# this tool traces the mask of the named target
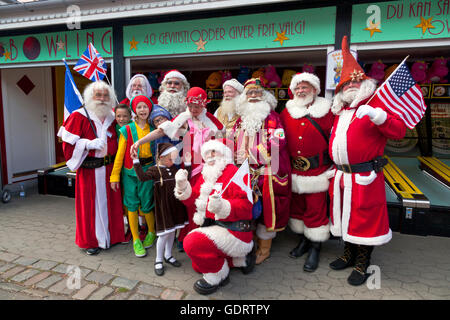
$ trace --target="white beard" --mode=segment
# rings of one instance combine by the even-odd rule
[[[202,169],[202,175],[205,181],[211,184],[215,184],[218,178],[222,175],[223,171],[227,165],[228,163],[224,157],[216,157],[213,165],[208,164],[208,162],[205,163]]]
[[[350,103],[354,101],[359,92],[359,89],[357,88],[350,88],[343,92],[342,96],[342,100],[345,102],[350,104]]]
[[[292,103],[294,105],[292,106],[304,107],[309,106],[313,101],[315,97],[315,95],[311,93],[311,94],[308,95],[304,97],[299,97],[295,96]]]
[[[131,97],[133,98],[138,95],[146,95],[146,90],[135,90],[131,92]]]
[[[186,110],[185,96],[183,90],[180,91],[175,93],[171,93],[166,91],[162,91],[159,96],[158,99],[158,104],[165,108],[170,113],[172,117],[175,117]]]
[[[254,136],[262,127],[264,121],[269,114],[271,110],[270,105],[265,101],[261,101],[252,103],[246,102],[241,103],[238,108],[239,112],[238,112],[241,117],[241,128],[250,136]]]
[[[239,97],[240,96],[236,96],[236,97],[230,100],[227,100],[223,99],[220,104],[221,109],[223,113],[224,114],[228,116],[234,116],[236,112],[236,107],[238,103]]]
[[[86,109],[89,111],[94,113],[99,119],[103,119],[104,118],[111,112],[112,108],[110,104],[99,101],[91,100],[85,104]]]

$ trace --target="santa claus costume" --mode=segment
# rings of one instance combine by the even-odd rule
[[[117,151],[118,140],[115,128],[116,123],[113,111],[108,112],[104,121],[100,121],[95,113],[85,108],[80,108],[72,113],[64,122],[58,133],[63,142],[62,146],[67,165],[72,171],[76,171],[75,198],[76,228],[76,244],[81,248],[87,249],[108,248],[112,245],[124,241],[124,228],[121,190],[113,191],[109,186],[109,179],[113,167],[114,157]],[[96,150],[91,147],[94,141],[101,141],[106,147]],[[99,88],[109,88],[105,82],[90,84]],[[86,96],[86,92],[94,87],[89,87],[85,90],[85,103],[89,100]],[[110,100],[113,101],[114,92],[110,89]],[[87,254],[96,254],[98,250],[91,251],[87,250]],[[92,90],[87,95],[92,95]]]
[[[306,72],[293,76],[290,85],[290,89],[293,93],[298,85],[305,85],[301,82],[306,82],[306,88],[312,91],[305,97],[297,97],[287,102],[286,107],[280,115],[286,132],[286,136],[292,167],[292,197],[291,201],[289,225],[294,232],[301,235],[299,245],[290,252],[290,257],[297,258],[308,252],[308,256],[304,266],[305,271],[314,271],[318,266],[319,253],[322,243],[329,239],[329,223],[327,215],[327,193],[330,179],[333,173],[331,170],[332,162],[328,154],[328,141],[334,117],[331,111],[331,101],[317,96],[320,92],[320,80],[316,75]],[[302,94],[304,89],[298,89]]]
[[[156,97],[152,97],[153,93],[152,87],[151,86],[146,76],[142,74],[135,74],[130,80],[127,86],[126,91],[126,98],[123,99],[120,103],[126,104],[126,105],[130,106],[130,103],[133,98],[138,95],[144,95],[148,97],[148,98],[152,100],[153,104],[157,104],[157,99]],[[136,79],[140,79],[141,83],[142,85],[143,83],[143,88],[141,88],[137,90],[133,90],[133,83],[134,83]]]
[[[334,236],[342,237],[345,243],[344,255],[331,263],[330,267],[336,270],[340,270],[350,266],[355,266],[347,282],[353,285],[360,285],[365,282],[368,276],[366,270],[370,263],[370,259],[373,246],[383,245],[391,240],[392,234],[389,223],[386,201],[384,176],[382,168],[386,161],[382,157],[387,139],[400,139],[405,135],[406,127],[403,121],[396,114],[388,112],[383,102],[375,98],[367,105],[376,88],[376,81],[367,76],[351,54],[349,50],[346,35],[342,42],[343,57],[344,61],[340,81],[336,88],[336,94],[333,100],[332,111],[336,115],[330,139],[329,152],[332,159],[336,166],[335,175],[330,184],[331,208],[331,231]],[[351,86],[360,87],[352,93]]]
[[[191,258],[193,269],[198,272],[203,274],[203,279],[197,281],[194,285],[194,289],[201,294],[210,294],[228,282],[228,275],[231,267],[244,267],[244,272],[249,272],[248,267],[252,267],[254,259],[250,263],[246,256],[251,252],[253,245],[250,223],[252,217],[252,204],[249,200],[245,191],[231,180],[238,170],[236,166],[232,164],[233,158],[231,149],[218,140],[210,140],[203,145],[201,151],[203,158],[207,160],[206,155],[212,151],[216,152],[215,164],[206,163],[203,167],[201,174],[194,184],[186,181],[187,173],[183,170],[177,171],[176,180],[175,196],[183,202],[189,210],[195,210],[193,220],[198,227],[189,233],[184,240],[184,248],[187,254]]]
[[[186,78],[179,70],[173,69],[166,72],[164,76],[159,89],[160,93],[158,97],[158,104],[164,108],[170,113],[172,118],[174,118],[186,110],[186,106],[185,99],[187,95],[188,90],[190,89],[190,85]],[[168,86],[169,79],[173,80],[176,79],[182,83],[179,91],[177,88],[172,86]]]
[[[249,160],[253,191],[256,199],[256,206],[261,204],[262,210],[258,219],[256,234],[258,246],[256,264],[260,264],[269,257],[272,241],[278,231],[284,230],[288,223],[291,193],[291,168],[284,128],[279,114],[274,111],[277,105],[277,100],[272,94],[262,88],[262,84],[259,78],[246,80],[244,92],[240,96],[237,112],[240,116],[233,129],[232,136],[235,142],[235,152],[238,158],[242,155]],[[250,102],[247,93],[251,90],[262,92],[258,102]],[[240,165],[242,159],[237,159]]]

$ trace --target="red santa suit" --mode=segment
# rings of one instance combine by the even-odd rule
[[[124,241],[124,230],[121,191],[114,192],[110,187],[109,179],[114,163],[113,158],[117,151],[118,141],[115,128],[116,124],[114,112],[109,113],[103,123],[98,118],[94,113],[88,112],[99,138],[106,142],[106,148],[99,150],[87,150],[86,146],[88,142],[96,138],[86,115],[86,110],[80,108],[71,114],[60,129],[58,135],[63,141],[63,150],[67,165],[71,170],[76,171],[75,200],[76,222],[76,244],[81,248],[108,248],[113,244]],[[105,158],[108,164],[97,168],[85,168],[81,166],[86,157]]]
[[[203,274],[205,280],[211,285],[217,285],[228,276],[230,267],[245,267],[245,257],[251,250],[253,246],[253,235],[251,231],[233,231],[222,226],[215,224],[205,227],[201,227],[207,219],[225,223],[243,220],[248,221],[252,219],[252,204],[249,200],[246,193],[234,182],[228,184],[238,169],[234,164],[227,164],[218,178],[205,178],[202,174],[182,192],[175,191],[176,197],[182,201],[190,211],[195,211],[193,221],[198,227],[189,233],[183,240],[184,249],[192,261],[192,265],[194,270]],[[225,189],[221,197],[221,205],[217,208],[211,208],[210,195],[214,194],[216,189]],[[230,152],[230,163],[231,161],[231,150]]]
[[[391,240],[392,234],[390,229],[386,203],[384,175],[381,169],[378,173],[373,170],[367,172],[353,173],[337,170],[330,184],[331,208],[331,226],[330,230],[334,236],[341,236],[343,240],[354,244],[371,246],[384,244]],[[346,105],[340,98],[341,92],[336,95],[333,102],[332,111],[336,114],[329,144],[329,154],[336,165],[352,165],[374,160],[375,158],[383,155],[387,139],[400,139],[404,136],[406,129],[404,122],[396,115],[381,110],[386,109],[381,101],[373,98],[368,104],[374,108],[380,108],[376,117],[371,121],[367,115],[360,119],[355,116],[357,108],[366,103],[375,90],[375,85],[369,85],[369,79],[362,83],[359,94],[350,105]]]
[[[332,163],[328,155],[328,141],[334,117],[330,109],[332,101],[316,96],[313,103],[308,108],[305,106],[295,105],[295,100],[289,100],[281,114],[281,118],[286,132],[287,143],[292,165],[292,198],[290,204],[290,215],[289,226],[295,233],[304,234],[310,241],[323,242],[329,238],[329,223],[327,215],[327,193],[330,179],[334,173],[330,169]],[[326,139],[322,134],[305,116],[309,116],[320,126]],[[308,159],[306,163],[304,158]]]

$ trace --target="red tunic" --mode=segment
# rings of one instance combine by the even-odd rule
[[[390,229],[386,203],[384,175],[382,170],[377,173],[374,171],[358,173],[346,173],[336,169],[336,174],[330,184],[331,207],[331,231],[334,236],[342,236],[344,241],[365,245],[381,245],[391,240],[392,234]],[[377,157],[383,155],[387,139],[401,139],[407,130],[403,121],[396,115],[388,112],[385,120],[382,124],[376,125],[366,116],[360,119],[356,118],[355,113],[359,106],[366,103],[367,99],[356,104],[356,108],[339,110],[336,117],[330,139],[329,152],[335,164],[355,164],[370,161]],[[369,104],[374,108],[378,107],[384,110],[384,105],[374,98]]]
[[[105,166],[95,169],[79,168],[86,156],[95,157],[103,157],[116,154],[118,145],[117,133],[115,129],[116,123],[113,111],[108,115],[102,124],[94,114],[89,113],[97,132],[98,137],[108,142],[105,150],[86,150],[86,143],[96,138],[83,109],[78,109],[69,116],[60,129],[58,135],[63,141],[63,151],[69,168],[76,172],[75,199],[76,225],[76,244],[81,248],[107,248],[116,243],[124,241],[124,231],[121,190],[114,192],[110,187],[109,180],[113,166],[113,162]]]

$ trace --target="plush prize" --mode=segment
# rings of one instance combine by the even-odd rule
[[[221,74],[222,74],[222,84],[231,79],[232,79],[232,75],[231,71],[227,70],[223,70]]]
[[[305,63],[302,68],[302,72],[306,72],[309,73],[314,74],[315,69],[313,65],[309,63]]]
[[[447,83],[448,81],[446,77],[448,73],[447,62],[448,59],[441,57],[440,58],[436,58],[429,69],[427,73],[427,76],[426,83]]]
[[[293,70],[287,69],[286,68],[283,72],[282,79],[282,86],[288,88],[290,85],[292,78],[297,72]]]
[[[209,89],[216,89],[220,87],[222,83],[222,75],[220,71],[214,71],[216,72],[212,72],[208,77],[206,81],[206,88]]]
[[[158,80],[158,75],[157,73],[149,72],[148,77],[147,77],[152,88],[152,89],[157,90],[159,89],[160,83]]]
[[[276,69],[274,66],[270,65],[268,65],[265,69],[265,73],[264,75],[268,82],[268,86],[273,88],[276,87],[281,87],[281,80],[276,71]]]
[[[411,74],[413,78],[416,82],[420,84],[425,83],[427,76],[427,64],[424,62],[426,61],[417,61],[413,63],[411,67]]]
[[[237,80],[242,84],[244,84],[250,77],[250,71],[248,67],[244,66],[240,66],[239,75],[238,73]]]
[[[387,66],[380,61],[382,60],[377,60],[379,61],[374,62],[371,67],[368,73],[366,74],[370,77],[378,81],[378,83],[382,83],[385,75],[385,71],[384,71]]]

